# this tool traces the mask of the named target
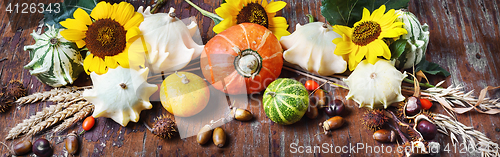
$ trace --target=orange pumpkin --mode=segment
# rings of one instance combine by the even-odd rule
[[[229,94],[249,94],[262,91],[265,88],[280,75],[283,64],[282,52],[282,48],[278,40],[272,32],[266,28],[260,25],[251,23],[243,23],[231,27],[222,32],[214,37],[206,44],[202,53],[200,62],[203,75],[216,89]]]

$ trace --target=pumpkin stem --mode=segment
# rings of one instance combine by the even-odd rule
[[[179,75],[177,71],[175,71],[175,73],[178,77],[182,79],[181,81],[184,85],[185,84],[189,83],[189,78],[188,80],[185,74]]]
[[[58,43],[59,39],[58,39],[54,37],[55,38],[51,38],[50,41],[50,42],[52,45],[56,45]]]
[[[122,89],[126,89],[127,87],[128,86],[124,83],[120,83],[122,84],[119,84]]]
[[[274,92],[268,92],[267,95],[269,95],[274,98],[276,95],[276,93]]]
[[[250,49],[246,49],[246,50],[241,51],[236,57],[234,61],[234,66],[237,72],[241,75],[248,78],[249,77],[253,78],[257,75],[258,75],[262,67],[262,57],[255,51]]]

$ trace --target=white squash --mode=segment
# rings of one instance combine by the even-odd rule
[[[83,59],[75,43],[69,41],[62,37],[60,33],[63,29],[57,29],[53,26],[47,25],[48,29],[44,34],[40,35],[33,31],[32,36],[36,42],[34,45],[29,45],[24,47],[24,51],[29,50],[31,60],[28,64],[24,66],[25,69],[29,69],[31,75],[36,76],[41,82],[54,87],[58,87],[73,83],[73,81],[77,79],[80,73],[83,72]]]
[[[283,54],[284,59],[292,64],[296,64],[305,69],[323,76],[328,76],[337,73],[343,73],[347,67],[347,63],[343,60],[342,56],[335,55],[334,52],[336,45],[331,41],[336,38],[341,38],[341,36],[332,30],[330,25],[320,22],[313,22],[302,26],[299,24],[296,25],[296,30],[291,35],[282,37],[280,42],[285,50]]]
[[[153,73],[169,72],[179,70],[185,67],[191,60],[200,56],[202,51],[203,51],[204,45],[197,44],[193,39],[195,36],[198,29],[197,24],[193,21],[187,26],[182,21],[175,17],[174,8],[170,8],[169,13],[164,13],[150,14],[150,7],[148,7],[143,11],[143,7],[139,7],[138,11],[144,15],[144,20],[139,27],[143,35],[145,40],[150,46],[146,58],[147,65]]]
[[[383,59],[379,59],[376,63],[372,65],[366,60],[361,61],[354,71],[351,74],[348,78],[343,80],[347,84],[349,88],[349,92],[345,99],[352,99],[360,105],[359,107],[365,107],[370,109],[374,109],[387,108],[391,104],[395,102],[399,102],[404,100],[405,98],[401,93],[401,84],[403,79],[407,76],[406,73],[402,73],[395,68],[389,61]]]
[[[106,74],[99,75],[93,72],[90,75],[93,84],[93,88],[84,91],[83,96],[85,99],[95,105],[95,109],[93,113],[93,117],[105,117],[113,119],[116,122],[123,126],[127,125],[129,121],[137,122],[139,119],[139,115],[142,110],[152,108],[149,98],[158,88],[157,86],[146,82],[148,74],[148,68],[138,70],[126,68],[119,66],[117,68],[108,70]]]

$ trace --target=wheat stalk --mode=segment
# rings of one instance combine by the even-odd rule
[[[16,102],[18,105],[22,105],[30,103],[34,103],[40,101],[44,101],[54,97],[61,96],[69,93],[80,92],[77,90],[92,88],[92,86],[87,86],[85,87],[73,87],[59,88],[55,88],[49,91],[33,93],[33,94],[23,97],[19,98]]]
[[[57,102],[67,102],[75,99],[80,96],[81,96],[82,92],[83,91],[75,91],[73,92],[72,92],[60,94],[57,95],[49,98],[48,101]]]
[[[50,105],[49,107],[45,107],[43,110],[38,112],[34,115],[33,115],[28,119],[23,120],[23,122],[18,124],[10,130],[6,138],[7,140],[16,138],[17,137],[21,134],[28,132],[30,128],[41,122],[47,118],[59,112],[64,108],[68,107],[69,106],[73,103],[80,100],[83,100],[83,96],[78,98],[70,102],[64,103],[59,103],[55,105]]]
[[[441,114],[431,113],[431,117],[432,116],[435,123],[438,127],[440,132],[449,136],[450,136],[453,145],[458,147],[457,142],[460,147],[464,147],[468,150],[472,150],[482,154],[480,156],[499,156],[499,149],[500,151],[499,145],[487,137],[482,133],[476,130],[472,127],[465,126],[465,125],[447,116]],[[459,144],[461,142],[463,144]]]
[[[34,134],[38,133],[43,130],[50,127],[59,122],[71,116],[82,109],[84,107],[90,103],[86,101],[79,101],[78,103],[70,105],[69,107],[49,117],[43,121],[37,124],[31,129],[29,131],[26,135],[29,136],[36,135]]]
[[[93,112],[94,108],[94,105],[87,105],[79,111],[73,115],[73,117],[66,119],[53,131],[54,133],[62,131],[66,129],[77,122],[83,119]]]

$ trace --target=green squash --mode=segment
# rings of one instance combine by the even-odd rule
[[[421,25],[421,24],[415,15],[408,11],[403,10],[399,10],[395,12],[400,15],[398,17],[395,21],[404,23],[404,27],[408,33],[400,36],[400,39],[406,40],[406,46],[404,51],[395,61],[395,67],[402,69],[408,69],[413,67],[413,65],[417,65],[420,61],[425,60],[425,54],[426,50],[429,40],[429,29],[427,24]]]
[[[36,42],[34,45],[29,45],[24,47],[25,51],[29,50],[31,62],[23,67],[30,70],[30,74],[37,77],[41,82],[54,87],[58,87],[73,83],[73,81],[77,79],[80,73],[83,72],[83,59],[75,43],[69,41],[62,37],[60,33],[58,33],[64,29],[57,29],[52,26],[48,26],[48,30],[44,33],[40,35],[35,32],[31,33]]]
[[[308,91],[306,89],[303,84],[295,80],[287,78],[281,78],[272,82],[267,88],[264,93],[263,98],[263,106],[266,114],[269,119],[276,123],[283,125],[287,125],[292,124],[300,120],[308,109],[309,103]]]

